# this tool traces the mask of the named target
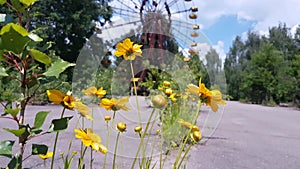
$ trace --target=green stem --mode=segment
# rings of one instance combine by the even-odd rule
[[[131,169],[135,169],[134,168],[137,158],[138,155],[142,146],[144,146],[144,139],[146,134],[149,127],[150,122],[155,111],[155,109],[152,110],[154,111],[152,111],[147,123],[145,130],[142,135],[141,139],[139,140],[141,140],[137,151],[133,162],[131,168]]]
[[[108,121],[107,123],[107,134],[106,147],[108,148],[110,139],[110,135],[111,129],[112,128],[108,129]],[[109,153],[105,153],[104,159],[104,163],[102,168],[105,169],[106,165],[107,154]]]
[[[133,86],[134,84],[134,90],[136,101],[137,108],[139,121],[141,126],[142,126],[141,117],[140,113],[140,109],[138,101],[137,91],[136,84],[134,81],[134,75],[135,77],[134,72],[132,60],[130,60],[130,64],[132,76]]]
[[[51,162],[51,169],[53,169],[54,165],[54,162],[56,150],[57,143],[59,134],[59,132],[57,132],[55,138],[55,140],[53,148],[53,154]],[[60,119],[61,118],[63,118],[66,108],[63,109]]]
[[[116,141],[115,146],[114,154],[113,163],[113,169],[116,169],[116,160],[117,148],[120,134],[120,132],[118,132]]]
[[[93,150],[91,146],[90,151],[91,149],[90,154],[90,169],[94,168],[93,167]]]
[[[75,135],[73,135],[70,141],[68,149],[67,156],[70,154],[71,146],[72,148],[72,143],[75,137]],[[79,120],[77,120],[75,125],[76,127],[74,128],[77,128],[80,118],[77,119]]]
[[[94,168],[93,167],[93,150],[91,146],[90,159],[90,169]],[[92,120],[93,118],[94,120],[94,111],[93,110],[94,110],[92,106]],[[94,130],[94,121],[93,119],[92,122],[92,130]]]
[[[194,144],[190,144],[186,151],[185,152],[185,153],[178,165],[178,169],[179,169],[183,161],[189,152],[191,148],[193,145]]]
[[[85,159],[83,159],[86,151],[87,149],[87,147],[85,147],[83,151],[79,160],[79,165],[78,169],[82,169],[83,165],[83,160]]]
[[[145,146],[143,146],[143,154],[142,167],[145,161],[145,158],[144,158],[146,154],[145,154],[149,140],[150,140],[150,133],[149,133],[147,138]],[[153,121],[149,131],[151,132],[153,128],[155,121]],[[156,119],[158,114],[157,113],[154,119]]]
[[[190,136],[192,129],[192,127],[191,127],[188,132],[187,136],[185,138],[183,143],[181,143],[180,148],[177,155],[175,162],[173,166],[173,169],[176,169],[177,167],[178,162],[180,158],[184,148],[188,140],[188,139]],[[200,107],[201,106],[197,105],[197,109],[196,114],[194,118],[194,122],[192,124],[194,125],[196,122],[199,115]]]

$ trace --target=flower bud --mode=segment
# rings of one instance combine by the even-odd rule
[[[168,87],[170,87],[171,83],[168,81],[163,81],[163,86]]]
[[[198,126],[194,125],[192,127],[193,132],[194,131],[200,131]]]
[[[136,126],[134,129],[135,132],[140,133],[142,130],[142,126]]]
[[[170,96],[173,92],[171,88],[167,88],[165,91],[165,94],[168,96]]]
[[[110,121],[111,120],[111,116],[105,116],[104,118],[106,122]]]
[[[167,101],[165,97],[161,95],[156,95],[154,96],[153,96],[151,101],[152,101],[153,106],[157,108],[163,108],[167,103]]]
[[[201,135],[200,131],[194,131],[192,135],[195,141],[197,141],[197,142],[202,139],[202,135]]]
[[[122,132],[126,131],[126,124],[127,123],[121,122],[117,124],[117,129],[121,132]]]

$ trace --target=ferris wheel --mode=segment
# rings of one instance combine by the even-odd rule
[[[198,55],[200,60],[205,57],[201,50],[201,44],[210,44],[209,40],[200,29],[200,21],[198,16],[200,12],[195,2],[199,0],[114,0],[109,4],[113,10],[113,16],[110,23],[103,26],[100,31],[96,34],[94,39],[101,39],[97,48],[97,54],[90,54],[94,52],[85,51],[81,53],[77,61],[78,63],[75,69],[75,73],[79,72],[77,77],[73,78],[78,81],[82,77],[80,73],[85,71],[86,67],[93,67],[96,71],[100,66],[104,67],[112,62],[107,62],[107,56],[111,55],[115,49],[116,44],[128,37],[133,37],[134,42],[143,45],[143,59],[146,58],[155,65],[159,65],[163,64],[168,65],[172,64],[172,59],[177,53],[181,53],[186,59],[194,55]],[[223,113],[220,110],[220,113],[208,113],[201,116],[202,124],[202,131],[203,136],[209,138],[213,134],[219,123]],[[120,88],[126,81],[120,81],[122,78],[127,80],[132,78],[131,74],[125,74],[129,67],[128,62],[124,62],[118,65],[112,78],[112,82],[111,91],[115,88]],[[141,60],[134,60],[136,68],[143,64]],[[139,75],[143,76],[144,66],[133,72],[143,72]],[[91,38],[86,48],[93,48],[92,40]],[[93,73],[86,76],[94,77]],[[82,90],[77,87],[73,90]],[[123,94],[115,93],[115,95],[125,95]],[[81,85],[84,82],[80,81]],[[203,138],[203,141],[208,140]]]
[[[179,51],[183,53],[187,57],[192,54],[194,54],[200,49],[197,49],[197,44],[205,43],[210,44],[209,39],[200,31],[200,22],[198,16],[198,8],[193,0],[113,0],[110,4],[113,10],[113,15],[112,22],[102,28],[102,33],[98,36],[106,39],[119,38],[123,35],[135,29],[135,34],[139,34],[140,40],[141,43],[149,48],[168,49],[168,45],[170,45],[170,40],[175,41],[179,48]]]

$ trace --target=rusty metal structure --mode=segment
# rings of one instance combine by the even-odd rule
[[[197,48],[197,42],[196,40],[199,35],[198,31],[200,28],[197,18],[198,8],[193,1],[197,0],[114,0],[111,4],[114,14],[113,16],[119,19],[113,22],[108,26],[101,29],[108,30],[112,37],[121,32],[128,36],[133,36],[135,43],[143,44],[143,58],[145,55],[151,64],[163,64],[167,63],[164,50],[173,53],[181,52],[187,57],[192,54],[196,54],[193,48]],[[137,71],[135,76],[138,80],[137,84],[145,80],[150,70],[144,69],[140,72],[138,67],[142,64],[142,60],[137,59],[134,66]],[[122,40],[125,37],[120,36],[116,39]],[[115,30],[125,30],[123,31],[113,31]],[[134,83],[132,80],[131,85]],[[136,29],[133,32],[132,29]]]

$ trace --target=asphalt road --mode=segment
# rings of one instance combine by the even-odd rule
[[[230,101],[226,106],[220,123],[217,129],[210,138],[201,144],[192,147],[186,166],[187,169],[289,169],[300,169],[300,111],[292,108],[274,107],[268,107],[257,105],[244,104]],[[123,121],[127,122],[128,131],[121,135],[121,139],[118,149],[118,168],[122,168],[127,169],[132,160],[138,147],[139,140],[138,137],[132,130],[137,124],[138,118],[134,110],[116,115],[116,122]],[[29,106],[27,111],[29,115],[25,120],[31,124],[34,120],[35,113],[39,111],[51,111],[43,128],[48,129],[51,119],[59,117],[63,107],[52,105],[47,106]],[[68,130],[60,134],[57,151],[67,153],[70,141],[74,136],[74,128],[78,119],[76,113],[72,111],[67,111],[65,116],[75,115],[71,121]],[[94,110],[94,124],[95,132],[101,136],[105,145],[106,142],[106,125],[103,121],[104,115],[112,115],[112,112],[107,112],[95,105]],[[32,143],[39,144],[46,144],[52,150],[55,133],[32,139],[27,146],[25,156],[30,154]],[[24,161],[24,168],[38,169],[43,167],[43,161],[36,156],[33,156]],[[150,114],[151,110],[145,102],[140,97],[141,113],[142,122],[146,122]],[[108,164],[107,168],[112,168],[111,163],[113,156],[112,149],[113,151],[116,135],[114,130],[110,142],[108,157]],[[100,153],[94,153],[94,168],[101,168],[104,155]],[[6,119],[0,119],[0,128],[17,128],[15,123]],[[150,140],[150,144],[156,146],[160,137],[153,132],[159,128],[155,123]],[[13,135],[2,130],[0,132],[0,141],[15,139]],[[174,159],[175,154],[171,153],[166,162],[164,168],[169,169]],[[72,150],[80,151],[80,140],[74,139],[72,146]],[[62,167],[63,163],[60,155],[57,152],[55,168]],[[8,163],[9,159],[5,157],[0,157],[0,167],[4,167]],[[207,118],[208,109],[204,107],[203,115],[198,122],[200,123]],[[158,159],[158,152],[154,151],[154,160]],[[85,122],[85,127],[91,127],[91,123]],[[47,161],[47,168],[50,168],[50,158]],[[14,153],[18,152],[17,146],[14,146]],[[76,168],[76,159],[72,168]],[[129,103],[134,105],[134,100]],[[90,154],[88,150],[87,156]],[[3,108],[0,108],[1,113]]]

